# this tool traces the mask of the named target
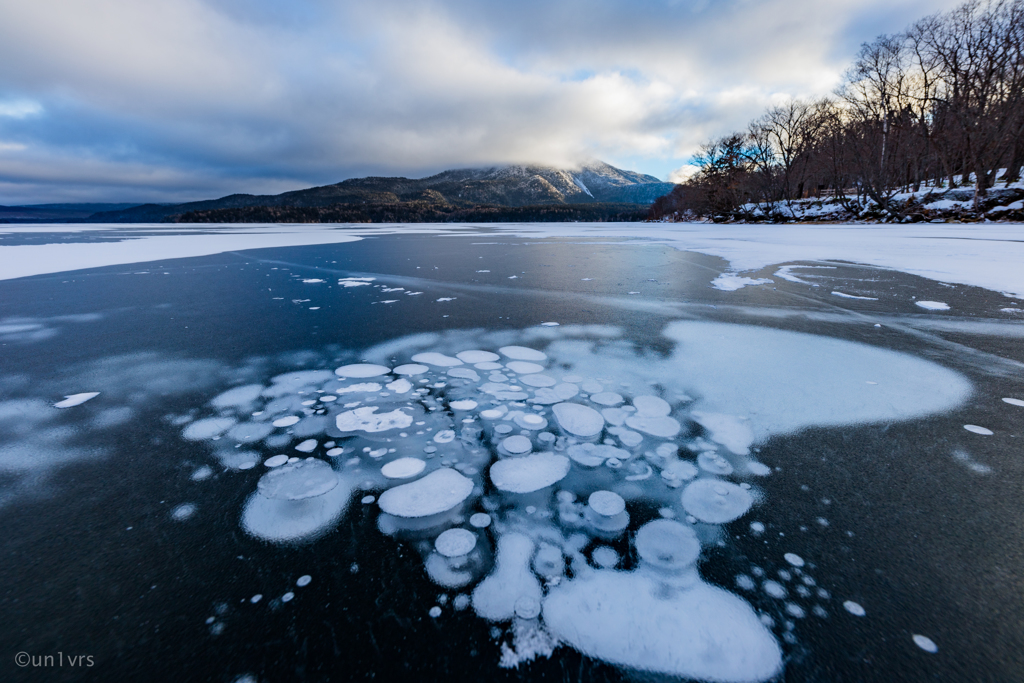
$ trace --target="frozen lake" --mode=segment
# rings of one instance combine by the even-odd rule
[[[1020,442],[1024,420],[1024,257],[1019,226],[695,226],[537,225],[504,226],[202,226],[1,226],[0,236],[0,514],[5,562],[0,567],[4,680],[36,679],[13,655],[60,656],[46,680],[521,680],[893,681],[1019,679],[1024,671],[1019,496],[1024,477]]]

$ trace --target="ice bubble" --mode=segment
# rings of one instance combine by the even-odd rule
[[[315,450],[318,444],[317,440],[313,439],[308,439],[295,446],[295,450],[306,453],[309,453]]]
[[[547,355],[540,351],[526,347],[518,346],[507,346],[499,348],[499,352],[503,355],[513,360],[539,362],[547,359]]]
[[[406,378],[401,378],[393,382],[386,384],[386,388],[390,391],[400,394],[407,393],[412,390],[413,386]],[[329,397],[321,400],[332,400],[334,399]]]
[[[1012,405],[1020,407],[1024,407],[1024,400],[1013,398],[1002,398],[1001,400],[1006,403]]]
[[[404,364],[393,369],[394,374],[406,376],[413,376],[422,374],[430,370],[429,366],[418,364]]]
[[[659,397],[648,395],[641,395],[633,398],[632,403],[637,410],[638,415],[657,417],[664,417],[669,415],[671,411],[671,405]]]
[[[438,553],[444,557],[453,558],[464,556],[468,554],[476,547],[477,541],[477,535],[468,530],[460,528],[453,528],[445,531],[440,534],[435,541],[435,548]]]
[[[553,327],[560,326],[560,323],[556,322],[543,322],[539,325],[546,327]]]
[[[726,459],[714,452],[703,452],[698,457],[698,464],[700,468],[710,473],[720,475],[730,475],[733,471],[733,467]]]
[[[789,564],[795,567],[800,568],[805,566],[805,562],[800,556],[793,553],[785,553],[784,558]]]
[[[280,455],[276,455],[269,458],[264,462],[264,465],[269,468],[273,468],[281,466],[288,462],[289,456],[281,454]]]
[[[564,382],[554,387],[554,393],[562,400],[567,400],[576,396],[579,392],[578,387],[571,383]]]
[[[338,476],[326,461],[310,458],[272,469],[261,477],[257,486],[260,495],[270,499],[296,501],[323,495],[335,488],[338,484]]]
[[[384,366],[372,364],[352,364],[339,367],[333,372],[340,377],[351,378],[366,378],[375,377],[390,373],[391,369]]]
[[[254,594],[250,599],[251,604],[255,604],[262,600],[263,595],[261,594]]]
[[[532,445],[530,439],[524,436],[519,435],[516,435],[505,438],[501,443],[501,447],[508,453],[512,455],[522,455],[528,453],[532,450]]]
[[[760,534],[764,533],[766,528],[764,524],[760,522],[754,521],[756,522],[751,522],[750,527],[751,531],[755,534]]]
[[[238,466],[238,470],[248,470],[254,468],[256,464],[256,462],[252,460],[248,460],[240,463]]]
[[[212,476],[213,472],[211,468],[207,466],[202,466],[193,472],[190,478],[194,481],[202,481],[207,479]]]
[[[516,602],[525,597],[540,601],[542,597],[541,585],[529,568],[534,549],[534,542],[527,536],[517,531],[501,535],[498,539],[495,566],[492,572],[477,586],[472,595],[472,602],[474,609],[479,616],[490,621],[509,621],[514,615]]]
[[[551,387],[557,384],[557,381],[549,376],[541,374],[527,374],[516,379],[517,381],[528,386],[535,387]]]
[[[427,352],[414,355],[411,359],[415,362],[440,367],[452,367],[462,365],[464,361],[436,352]]]
[[[54,404],[54,407],[62,409],[78,406],[98,396],[100,392],[87,392],[71,395],[66,395],[64,400],[61,401]]]
[[[374,406],[365,406],[341,413],[336,416],[336,426],[340,432],[363,431],[372,433],[409,427],[413,423],[413,418],[397,409],[388,413],[376,414],[378,407]]]
[[[565,477],[569,470],[569,461],[566,457],[549,453],[539,453],[526,456],[496,461],[490,468],[490,476],[492,481],[499,490],[514,493],[527,493],[539,490],[552,485]]]
[[[501,410],[495,409],[488,409],[481,411],[480,416],[485,419],[492,420],[500,418],[504,414]]]
[[[299,577],[296,581],[296,585],[299,587],[304,587],[308,585],[312,581],[312,577],[309,575],[304,575]]]
[[[461,410],[466,411],[471,410],[477,407],[478,403],[472,400],[457,400],[449,403],[449,406],[454,410]]]
[[[971,424],[967,424],[963,426],[965,430],[976,434],[983,435],[992,435],[995,433],[993,431],[983,427]]]
[[[453,601],[453,605],[454,609],[458,611],[462,611],[469,607],[470,603],[470,597],[465,594],[460,594],[455,597]]]
[[[512,361],[507,363],[506,364],[506,368],[518,374],[526,375],[531,374],[543,372],[544,367],[534,363],[522,361]]]
[[[405,479],[417,476],[422,473],[426,466],[426,462],[418,458],[410,457],[402,457],[387,463],[381,467],[381,472],[383,476],[389,479]]]
[[[789,593],[783,585],[773,580],[768,580],[763,583],[763,590],[770,596],[779,599],[784,599]]]
[[[938,651],[938,647],[936,643],[928,637],[918,634],[914,634],[912,637],[914,643],[920,648],[925,651],[933,654]]]
[[[261,440],[273,432],[273,427],[265,423],[257,423],[247,422],[238,424],[231,428],[226,435],[235,440],[244,443],[249,443]]]
[[[637,414],[626,417],[626,424],[633,429],[660,438],[671,438],[677,435],[681,430],[681,426],[679,422],[673,418],[665,416],[653,416]]]
[[[750,493],[735,484],[715,479],[701,479],[688,484],[682,495],[682,503],[687,512],[702,521],[714,524],[728,523],[744,515],[752,507],[753,500]]]
[[[771,469],[766,465],[762,463],[754,461],[752,461],[747,464],[748,471],[757,476],[766,476],[771,473]]]
[[[491,516],[485,513],[475,513],[469,518],[469,523],[476,528],[487,528],[491,523]]]
[[[943,302],[931,301],[916,301],[915,304],[916,305],[927,310],[949,310],[949,305]]]
[[[638,446],[643,442],[643,436],[636,432],[626,430],[619,433],[618,436],[621,443],[625,446],[632,448]]]
[[[448,511],[461,503],[472,494],[474,482],[449,467],[443,467],[432,472],[419,480],[392,488],[381,494],[378,502],[381,509],[385,512],[396,517],[409,518],[425,517]]]
[[[578,444],[570,446],[567,450],[567,453],[572,460],[582,466],[588,468],[593,468],[601,465],[609,458],[625,452],[610,446],[591,444]]]
[[[532,431],[539,430],[546,428],[548,424],[547,420],[539,415],[532,413],[524,413],[515,417],[513,421],[521,428]]]
[[[197,509],[196,505],[190,503],[187,503],[176,506],[171,513],[171,518],[176,521],[183,521],[188,519],[194,515]]]
[[[473,381],[480,381],[480,376],[475,371],[465,368],[455,368],[447,371],[447,375],[455,378],[466,379]]]
[[[562,402],[553,406],[552,410],[559,425],[563,430],[574,436],[585,438],[595,437],[600,434],[604,426],[604,417],[594,409],[579,404]]]
[[[184,439],[192,441],[204,440],[219,436],[236,423],[235,418],[206,418],[192,423],[184,429],[182,435]]]
[[[591,494],[588,499],[588,508],[601,517],[605,517],[609,518],[621,514],[625,509],[625,500],[619,495],[610,491],[600,490]]]
[[[746,602],[729,592],[699,581],[690,589],[667,593],[659,586],[658,577],[641,573],[597,569],[552,588],[543,605],[543,621],[554,636],[587,656],[632,669],[691,679],[738,683],[769,680],[782,668],[781,652],[777,642]]]
[[[807,615],[804,609],[795,603],[785,603],[785,609],[786,613],[795,618],[803,618]]]
[[[336,457],[342,454],[344,451],[341,447],[336,447],[328,450],[325,454],[331,457]]]
[[[732,415],[717,413],[695,412],[691,415],[699,424],[709,431],[712,440],[724,446],[731,452],[738,455],[747,455],[754,440],[753,432],[747,421]]]
[[[592,555],[593,560],[597,566],[606,569],[614,568],[618,563],[620,559],[618,553],[613,549],[607,546],[599,546],[593,550]]]
[[[449,443],[453,441],[455,437],[455,432],[452,430],[441,430],[435,434],[432,440],[437,443],[442,444]]]
[[[210,404],[216,409],[239,408],[247,406],[257,400],[260,396],[265,387],[261,384],[252,384],[233,388],[211,399]]]
[[[623,397],[618,393],[602,391],[595,393],[590,396],[590,400],[601,405],[610,406],[615,406],[623,402]]]
[[[312,539],[327,531],[343,515],[353,489],[347,484],[335,486],[324,495],[298,500],[270,499],[258,493],[252,495],[246,502],[242,517],[242,525],[245,531],[251,535],[271,542],[295,542]]]
[[[273,421],[272,425],[278,428],[282,428],[291,426],[299,422],[300,418],[297,416],[287,416]]]
[[[366,393],[377,392],[382,389],[382,385],[376,382],[369,382],[367,383],[360,383],[337,388],[336,391],[339,395],[350,393]]]
[[[472,364],[499,361],[500,356],[491,352],[480,350],[467,350],[456,354],[456,358],[466,363]]]
[[[638,531],[634,543],[639,558],[647,565],[663,571],[677,573],[689,567],[695,563],[700,553],[700,542],[691,528],[676,521],[662,518],[645,523]]]
[[[431,607],[429,611],[428,610],[428,615],[433,618],[437,618],[441,616],[442,612],[441,607],[435,605],[435,606]]]
[[[539,600],[529,596],[523,596],[518,599],[514,606],[514,615],[520,619],[530,620],[535,619],[540,615],[541,609],[541,604]]]
[[[293,592],[289,591],[282,595],[281,600],[284,603],[290,602],[295,596]]]
[[[499,363],[492,362],[474,363],[474,367],[479,370],[492,371],[499,370],[503,369],[504,366]]]
[[[376,500],[375,496],[371,495],[366,495],[360,501],[363,505],[367,505],[372,504]]]
[[[865,609],[859,604],[855,602],[847,600],[848,601],[844,601],[843,606],[848,612],[856,616],[862,617],[866,615]]]

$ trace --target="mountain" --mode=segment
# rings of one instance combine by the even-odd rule
[[[56,204],[45,204],[18,206],[0,206],[0,223],[65,222],[77,222],[101,211],[114,211],[126,209],[137,205],[129,203],[60,203]]]
[[[490,211],[495,207],[536,207],[573,204],[645,205],[629,207],[607,207],[609,215],[620,215],[627,209],[637,212],[672,190],[675,184],[662,182],[652,176],[619,169],[599,161],[591,161],[569,169],[538,165],[508,165],[485,168],[449,170],[421,179],[398,177],[369,177],[346,180],[336,184],[271,195],[234,194],[218,199],[174,205],[147,204],[123,210],[98,212],[88,218],[88,222],[151,222],[200,220],[212,222],[255,221],[255,216],[277,216],[280,221],[295,220],[308,223],[315,216],[357,216],[365,214],[370,221],[381,215],[397,216],[399,220],[416,220],[405,216],[450,215],[476,215],[477,210],[486,207],[488,216],[508,213]],[[600,215],[591,208],[585,215]],[[559,212],[547,211],[543,215],[560,215]],[[507,215],[526,215],[522,210]],[[342,209],[338,205],[352,205]]]

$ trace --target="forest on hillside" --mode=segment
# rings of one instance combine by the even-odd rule
[[[793,100],[768,109],[743,130],[706,142],[695,157],[696,174],[653,204],[649,218],[676,220],[710,217],[717,220],[751,217],[755,208],[760,219],[786,219],[785,206],[798,199],[828,196],[855,215],[869,205],[881,215],[901,216],[909,207],[896,196],[932,186],[947,190],[972,183],[974,211],[979,212],[997,181],[1008,186],[1019,181],[1024,160],[1024,0],[972,0],[953,10],[923,18],[898,34],[883,35],[863,45],[839,88],[830,96],[812,101]]]

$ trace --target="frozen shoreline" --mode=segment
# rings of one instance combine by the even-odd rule
[[[128,224],[108,225],[4,225],[0,234],[22,234],[125,231],[125,241],[0,246],[0,280],[83,269],[263,248],[343,243],[377,235],[408,234],[450,236],[475,236],[499,233],[521,238],[541,239],[550,237],[623,240],[635,244],[664,244],[680,250],[718,256],[730,262],[730,272],[747,272],[789,262],[838,260],[889,268],[937,281],[976,286],[1024,299],[1024,224],[812,224],[763,225],[759,224],[652,223],[499,223],[487,224],[217,225],[175,225],[173,231],[186,234],[167,235],[167,225]]]

